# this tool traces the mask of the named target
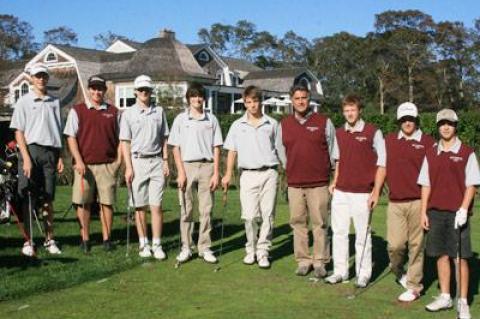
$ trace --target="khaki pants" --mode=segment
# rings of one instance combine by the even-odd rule
[[[290,225],[293,229],[294,241],[294,253],[296,261],[299,265],[306,266],[323,266],[330,261],[330,253],[328,237],[328,206],[329,194],[327,186],[322,187],[302,188],[288,187],[288,192],[290,215]],[[312,224],[313,242],[313,255],[310,256],[308,230],[308,218]]]
[[[116,162],[112,163],[102,164],[87,164],[85,174],[83,177],[74,170],[74,182],[72,192],[72,202],[79,205],[84,204],[90,204],[95,202],[96,198],[94,198],[95,191],[97,191],[99,202],[104,205],[113,205],[115,201],[116,183],[116,176],[120,165]],[[82,187],[82,178],[83,180],[83,190]]]
[[[245,223],[245,228],[247,241],[245,246],[247,254],[256,253],[258,259],[264,256],[268,256],[270,250],[274,223],[276,196],[276,189],[278,176],[278,172],[272,168],[264,171],[243,171],[240,178],[240,198],[242,210],[242,218]]]
[[[181,207],[180,227],[182,246],[183,249],[190,249],[192,245],[192,234],[194,226],[193,215],[194,192],[197,192],[200,225],[199,230],[198,243],[197,245],[199,254],[211,248],[211,239],[210,235],[211,229],[211,214],[213,206],[213,194],[210,190],[209,185],[214,169],[213,163],[193,162],[183,162],[186,174],[187,182],[186,189],[184,193],[179,189],[179,195]]]
[[[413,289],[419,292],[424,288],[421,283],[423,276],[424,244],[424,233],[421,224],[421,203],[419,199],[413,201],[398,203],[390,202],[387,211],[387,230],[388,250],[390,261],[390,266],[393,272],[399,277],[403,274],[403,268],[405,261],[406,253],[408,249],[407,285],[409,289]]]

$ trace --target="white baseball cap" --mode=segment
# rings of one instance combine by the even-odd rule
[[[438,123],[441,121],[458,122],[458,117],[455,111],[451,109],[446,108],[439,111],[436,116],[436,123]]]
[[[134,85],[135,89],[144,88],[154,89],[153,88],[152,81],[150,77],[146,75],[141,75],[137,77],[136,77],[134,81]]]
[[[49,74],[48,69],[44,64],[40,63],[37,63],[35,64],[27,70],[30,75],[33,76],[40,73],[44,73],[48,75]]]
[[[407,102],[400,104],[397,109],[397,120],[400,120],[402,117],[409,116],[417,118],[418,116],[418,110],[416,105],[410,102]]]

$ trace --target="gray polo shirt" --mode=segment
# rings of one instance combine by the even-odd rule
[[[79,122],[78,115],[74,108],[72,108],[69,113],[67,119],[63,133],[65,135],[72,137],[76,137],[79,129]],[[106,103],[102,103],[99,108],[99,111],[104,110],[108,107]],[[96,107],[90,103],[86,102],[85,104],[89,110]],[[117,120],[120,125],[121,114],[119,111],[118,114]]]
[[[279,164],[275,143],[277,138],[279,126],[278,122],[274,119],[266,115],[263,115],[260,123],[256,128],[248,123],[247,112],[242,117],[233,122],[229,130],[224,146],[225,149],[237,152],[238,160],[238,167],[245,169],[255,169],[274,166]]]
[[[334,159],[338,151],[338,144],[337,144],[335,127],[329,118],[327,119],[325,130],[325,135],[328,147],[328,150],[332,166],[333,168],[335,165]],[[282,131],[281,125],[279,125],[278,133],[276,139],[276,146],[279,158],[281,162],[283,167],[286,167],[286,161],[287,163],[285,148],[283,144],[283,140]],[[295,117],[298,122],[302,125],[305,124],[308,119],[314,112],[310,112],[303,118]]]
[[[377,155],[377,161],[376,165],[380,167],[386,167],[386,151],[385,142],[381,130],[377,129],[374,135],[373,140],[373,147]],[[362,132],[366,123],[361,119],[357,121],[354,127],[352,127],[346,123],[344,125],[344,130],[352,132]],[[340,157],[339,151],[334,155],[334,159],[338,161]]]
[[[139,154],[148,155],[161,154],[164,141],[169,134],[169,130],[166,115],[162,107],[151,105],[148,109],[135,104],[123,112],[120,124],[119,140],[131,141],[131,150],[132,154],[138,153]]]
[[[480,171],[478,161],[476,156],[474,152],[469,156],[465,170],[465,187],[476,186],[480,185]],[[420,172],[417,182],[419,185],[424,186],[430,187],[430,181],[428,160],[425,156],[424,158]],[[457,136],[455,143],[449,151],[455,154],[458,153],[462,144],[459,138]],[[438,143],[437,154],[445,151],[442,145],[442,143]]]
[[[62,123],[60,111],[60,104],[57,98],[47,95],[42,98],[38,97],[35,92],[31,91],[18,100],[14,106],[14,110],[10,126],[10,128],[21,131],[24,133],[27,144],[36,144],[58,148],[62,148],[62,141],[61,137],[62,127]]]
[[[179,114],[175,119],[172,125],[168,141],[168,144],[174,146],[178,146],[180,149],[182,160],[186,162],[199,161],[204,160],[213,161],[214,157],[214,147],[223,145],[223,140],[220,126],[216,117],[212,114],[204,110],[202,118],[196,119],[191,117],[188,108],[186,111]]]

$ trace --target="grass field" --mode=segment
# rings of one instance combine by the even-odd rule
[[[294,275],[296,265],[293,258],[292,237],[288,223],[287,203],[279,196],[273,249],[271,254],[273,261],[271,270],[262,270],[255,266],[242,265],[244,238],[243,226],[239,219],[240,211],[237,191],[229,192],[228,209],[225,215],[225,236],[223,255],[220,260],[221,271],[214,272],[215,266],[196,259],[175,269],[175,257],[178,252],[178,206],[175,189],[166,190],[164,203],[165,217],[163,244],[169,257],[165,262],[141,261],[137,253],[136,232],[131,228],[134,238],[129,257],[125,258],[126,246],[126,189],[119,189],[113,234],[118,249],[108,254],[102,250],[99,220],[95,220],[92,227],[93,241],[97,243],[88,257],[78,250],[79,239],[77,222],[72,211],[63,219],[64,213],[70,205],[70,189],[58,188],[56,204],[56,238],[62,244],[63,254],[53,258],[40,249],[38,260],[32,261],[19,255],[22,239],[15,225],[0,225],[0,318],[241,318],[300,318],[304,317],[349,318],[455,318],[455,311],[432,314],[424,311],[424,306],[438,293],[435,268],[431,260],[426,262],[425,295],[417,302],[408,305],[396,303],[396,298],[403,290],[394,283],[394,276],[388,273],[388,260],[385,237],[385,218],[386,202],[382,201],[374,213],[373,230],[374,280],[378,280],[354,300],[345,298],[353,292],[353,282],[334,286],[313,282]],[[470,294],[472,301],[471,311],[474,318],[480,317],[480,307],[477,302],[480,271],[479,257],[476,253],[471,262],[472,273]],[[217,196],[214,214],[214,249],[219,250],[220,222],[222,213],[221,196]],[[472,220],[472,241],[475,253],[480,251],[479,217],[477,213]]]

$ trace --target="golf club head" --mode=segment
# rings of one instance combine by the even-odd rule
[[[220,266],[219,266],[215,268],[214,271],[215,272],[219,272],[221,268]]]

